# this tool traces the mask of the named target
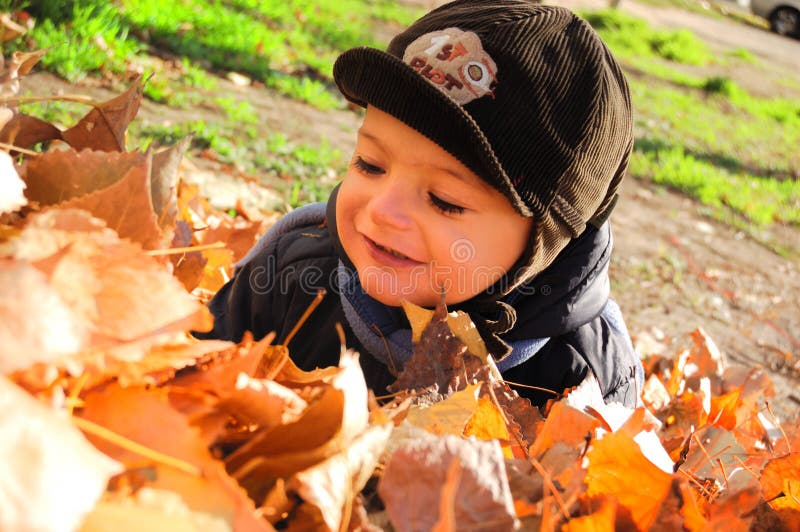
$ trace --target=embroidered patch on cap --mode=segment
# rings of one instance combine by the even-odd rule
[[[496,80],[497,67],[494,61],[484,50],[478,36],[472,32],[466,32],[454,27],[425,34],[413,41],[405,50],[403,61],[461,105],[465,104],[492,92],[492,85]]]

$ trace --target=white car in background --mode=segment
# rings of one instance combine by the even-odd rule
[[[788,36],[800,37],[800,0],[750,0],[750,8],[753,13],[764,18],[769,22],[771,30],[778,34]]]

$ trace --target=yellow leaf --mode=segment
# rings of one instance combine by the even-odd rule
[[[480,439],[485,440],[497,439],[502,440],[509,440],[511,437],[502,414],[496,405],[489,399],[485,397],[480,397],[473,414],[470,418],[464,431],[464,436],[474,436]]]
[[[412,425],[424,429],[429,432],[440,436],[445,434],[462,435],[468,421],[474,413],[478,406],[478,396],[481,384],[474,384],[429,407],[411,406],[406,419]]]

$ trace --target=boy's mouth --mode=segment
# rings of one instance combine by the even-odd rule
[[[392,249],[383,246],[375,242],[374,241],[375,246],[379,249],[383,251],[401,259],[410,260],[411,260],[409,257]]]
[[[363,235],[368,246],[371,250],[373,257],[381,262],[388,262],[396,266],[404,266],[421,264],[420,262],[396,250],[378,243],[365,235]]]

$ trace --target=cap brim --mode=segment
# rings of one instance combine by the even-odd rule
[[[371,105],[395,117],[433,141],[506,196],[518,212],[524,216],[532,216],[530,209],[523,203],[500,164],[489,142],[476,123],[465,109],[398,58],[375,48],[359,47],[347,51],[340,55],[334,65],[333,73],[336,84],[346,99],[362,107]]]

